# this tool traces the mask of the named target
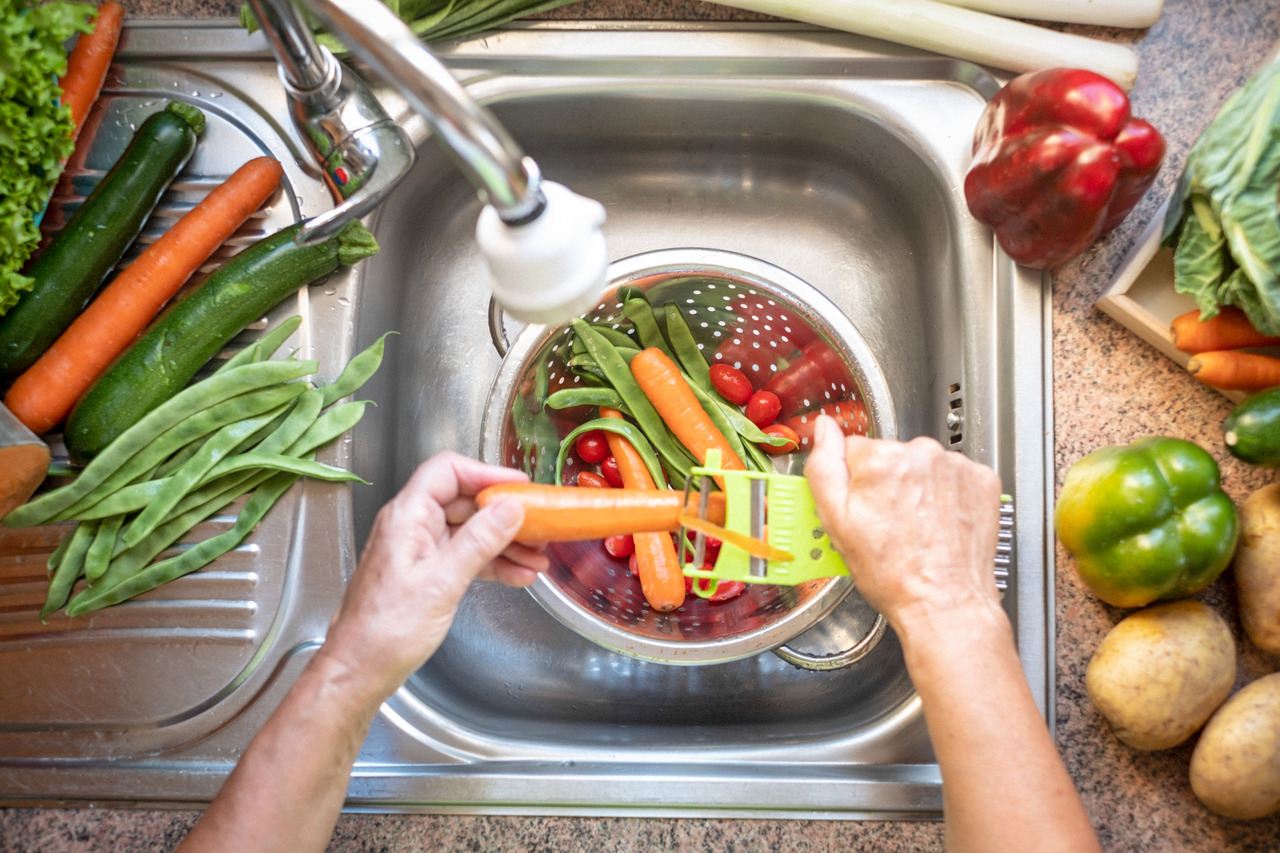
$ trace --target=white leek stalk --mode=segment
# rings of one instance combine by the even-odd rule
[[[941,0],[947,4],[1007,17],[1056,22],[1127,28],[1145,28],[1155,24],[1162,12],[1163,0]]]
[[[931,0],[714,0],[729,6],[868,36],[1019,73],[1053,67],[1084,68],[1106,76],[1127,91],[1131,89],[1137,76],[1138,54],[1128,46],[1060,32]]]

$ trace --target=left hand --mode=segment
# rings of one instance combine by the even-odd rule
[[[381,509],[320,653],[334,660],[387,697],[442,644],[469,584],[478,577],[512,586],[527,586],[549,565],[546,557],[536,549],[513,542],[523,520],[524,510],[516,501],[499,501],[478,511],[473,496],[491,484],[527,481],[523,472],[488,465],[448,451],[432,457],[417,469],[403,489]]]

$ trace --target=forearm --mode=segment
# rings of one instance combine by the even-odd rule
[[[925,718],[942,773],[948,851],[985,850],[1085,851],[1098,849],[1096,837],[1071,780],[1054,745],[1022,671],[1007,618],[994,602],[958,605],[957,609],[913,619],[908,626],[899,628],[908,669],[922,701]]]
[[[277,709],[250,744],[215,800],[181,845],[181,851],[222,850],[285,851],[325,850],[348,789],[351,769],[383,696],[320,652],[309,663]]]

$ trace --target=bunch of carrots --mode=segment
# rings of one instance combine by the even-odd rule
[[[147,326],[199,268],[275,192],[284,172],[278,160],[261,156],[244,164],[113,278],[55,342],[36,362],[16,378],[4,396],[3,405],[31,431],[41,436],[60,424],[89,387]],[[124,13],[119,3],[109,0],[100,7],[94,30],[78,39],[69,56],[67,74],[60,81],[78,136],[100,92],[120,37]]]
[[[1198,380],[1216,389],[1252,393],[1280,385],[1280,358],[1248,350],[1280,345],[1280,338],[1264,335],[1251,324],[1244,312],[1237,308],[1227,306],[1211,319],[1201,321],[1199,310],[1193,310],[1174,319],[1170,325],[1175,349],[1192,354],[1187,366],[1188,371]]]

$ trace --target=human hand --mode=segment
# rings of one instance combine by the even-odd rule
[[[422,463],[401,491],[379,511],[366,545],[330,629],[321,653],[343,664],[386,698],[441,645],[470,582],[478,577],[512,586],[528,586],[548,565],[547,557],[534,548],[512,542],[523,520],[523,507],[506,499],[478,511],[473,497],[483,488],[498,483],[528,481],[522,472],[490,465],[447,451]]]
[[[922,437],[906,443],[842,435],[837,423],[824,416],[816,423],[814,445],[805,467],[819,516],[836,549],[843,556],[859,592],[901,635],[904,623],[973,605],[985,608],[999,604],[993,568],[998,532],[1000,480],[994,471],[932,441]]]

